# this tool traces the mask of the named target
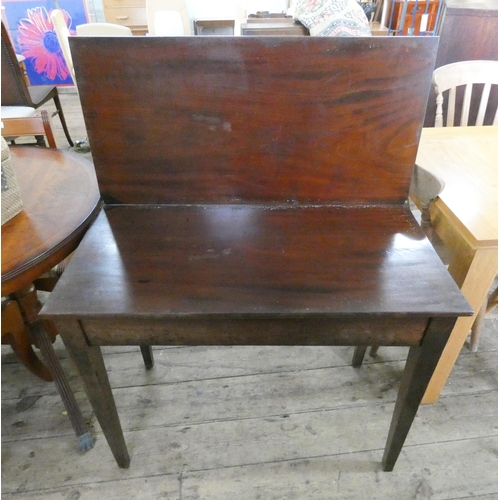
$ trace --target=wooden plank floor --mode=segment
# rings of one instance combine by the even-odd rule
[[[175,500],[374,499],[388,500],[497,499],[497,314],[487,319],[478,354],[464,349],[438,403],[421,407],[394,472],[382,473],[380,462],[407,349],[403,348],[381,348],[376,358],[368,358],[360,370],[350,368],[351,347],[192,347],[154,348],[156,367],[146,372],[138,347],[103,348],[106,363],[131,457],[129,470],[118,469],[84,394],[78,376],[59,338],[55,347],[81,408],[97,440],[94,449],[82,454],[77,451],[75,436],[54,385],[37,379],[18,363],[8,347],[2,346],[2,499],[171,499]],[[61,96],[73,138],[84,139],[85,131],[76,95]],[[68,148],[56,117],[53,122],[58,147]]]

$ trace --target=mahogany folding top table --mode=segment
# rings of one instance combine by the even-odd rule
[[[42,317],[53,320],[78,367],[97,417],[119,466],[129,467],[129,457],[99,346],[104,345],[141,345],[147,365],[152,363],[150,345],[357,345],[359,355],[367,345],[411,345],[382,462],[385,471],[393,468],[431,376],[457,317],[472,311],[414,219],[406,202],[426,104],[437,45],[435,38],[190,37],[76,38],[71,40],[78,85],[104,207],[86,235],[43,310]]]

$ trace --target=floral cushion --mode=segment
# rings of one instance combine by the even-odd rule
[[[298,0],[295,11],[295,18],[308,28],[311,36],[371,36],[370,27],[367,18],[360,5],[354,0]]]

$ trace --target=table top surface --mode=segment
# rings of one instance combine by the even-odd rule
[[[441,316],[467,314],[470,308],[406,206],[364,207],[323,206],[173,205],[156,207],[116,206],[103,210],[87,233],[42,312],[45,316],[108,317],[128,316],[181,318],[192,317],[306,317],[353,314]]]
[[[76,154],[50,148],[28,147],[10,147],[13,167],[20,190],[23,203],[23,211],[2,226],[2,295],[13,292],[11,285],[18,286],[25,274],[28,284],[34,278],[29,271],[36,269],[42,273],[52,268],[51,257],[64,247],[68,254],[73,251],[92,214],[96,211],[100,197],[93,165]],[[44,262],[50,267],[45,269]],[[74,247],[70,244],[75,240]]]
[[[423,128],[416,163],[441,178],[446,184],[437,201],[439,205],[469,239],[479,246],[498,246],[498,127],[457,127]]]

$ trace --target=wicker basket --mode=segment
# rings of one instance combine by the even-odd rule
[[[12,165],[10,151],[4,138],[1,136],[1,224],[3,225],[22,211],[22,201]]]

